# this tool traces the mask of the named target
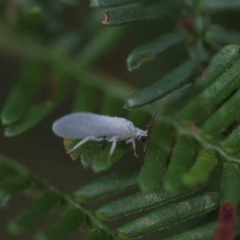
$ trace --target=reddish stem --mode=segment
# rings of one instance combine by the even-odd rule
[[[219,212],[219,223],[218,228],[216,234],[216,240],[234,240],[235,226],[237,215],[237,209],[229,202],[222,205]]]

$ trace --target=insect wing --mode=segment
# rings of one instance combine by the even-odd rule
[[[72,113],[74,114],[67,115],[57,120],[53,124],[52,129],[54,133],[60,137],[74,139],[82,139],[91,136],[98,137],[102,137],[104,136],[109,137],[114,136],[118,136],[125,132],[129,130],[126,123],[130,122],[123,118],[112,117],[89,113]]]

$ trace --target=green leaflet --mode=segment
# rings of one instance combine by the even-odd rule
[[[239,46],[231,44],[224,47],[212,57],[209,64],[202,74],[199,78],[199,80],[186,90],[188,90],[189,91],[184,91],[181,95],[180,102],[183,106],[184,105],[198,94],[201,92],[211,84],[227,70],[233,63],[237,56],[239,52]],[[179,105],[179,99],[176,100],[178,101],[174,101],[174,105]]]
[[[207,115],[208,111],[212,110],[214,107],[231,94],[231,92],[239,86],[240,86],[240,62],[239,60],[233,64],[229,69],[229,70],[224,72],[220,77],[215,80],[211,85],[198,95],[182,110],[181,115],[183,120],[188,122],[192,121],[196,121],[202,118]]]
[[[171,33],[168,33],[156,39],[151,42],[146,43],[134,49],[130,54],[127,59],[127,65],[129,70],[131,71],[141,66],[144,62],[153,60],[154,59],[159,55],[165,51],[179,44],[183,43],[186,39],[188,35],[185,30],[180,29],[178,29]]]
[[[206,10],[210,10],[214,11],[221,10],[228,10],[226,9],[233,10],[237,10],[235,9],[240,8],[240,2],[236,0],[204,0],[200,0],[201,7],[206,8]]]
[[[9,171],[10,171],[16,174],[16,173],[21,175],[24,176],[28,176],[29,174],[29,172],[24,166],[8,157],[0,154],[0,164],[5,167],[6,170]]]
[[[75,192],[74,195],[79,201],[83,202],[87,202],[92,201],[103,198],[107,196],[115,194],[126,190],[135,187],[137,184],[137,178],[139,173],[134,171],[131,171],[127,172],[121,172],[113,174],[110,175],[97,180],[97,181],[84,186]]]
[[[30,61],[25,63],[22,67],[22,71],[20,79],[16,85],[9,94],[1,114],[2,124],[9,125],[21,120],[24,116],[30,107],[33,98],[38,91],[40,86],[46,81],[46,68],[45,64],[33,61]]]
[[[122,5],[134,2],[139,2],[139,0],[90,0],[90,6],[93,7],[111,7],[115,6]]]
[[[169,145],[171,144],[172,136],[172,127],[165,123],[160,123],[157,127],[153,129],[154,138],[150,142],[144,160],[144,164],[140,172],[138,180],[141,191],[145,193],[150,192],[156,189],[160,184],[160,182],[169,152],[170,148]]]
[[[92,231],[87,239],[90,240],[110,240],[110,237],[107,232],[103,229],[97,229]]]
[[[194,165],[193,165],[189,171],[182,176],[182,180],[183,184],[190,187],[200,184],[206,183],[211,173],[217,162],[217,159],[215,151],[210,149],[205,149],[201,150]]]
[[[152,212],[131,222],[124,225],[118,229],[118,234],[120,238],[126,239],[139,237],[156,230],[165,228],[176,223],[189,219],[198,215],[206,213],[213,210],[217,208],[219,203],[219,197],[218,193],[206,193],[206,194],[193,198],[180,202],[175,203],[168,206]]]
[[[178,1],[172,0],[165,0],[160,3],[137,7],[121,8],[114,10],[112,10],[106,13],[104,22],[103,23],[110,26],[122,25],[141,21],[153,20],[166,17],[170,15],[174,17],[175,17],[176,12],[179,8],[180,5],[179,5]]]
[[[229,135],[222,143],[223,148],[228,152],[232,153],[238,151],[240,148],[240,127],[238,127],[232,131]]]
[[[141,193],[139,192],[120,199],[118,200],[113,201],[99,208],[96,213],[99,218],[103,220],[110,220],[122,217],[128,215],[147,209],[162,205],[176,199],[190,194],[195,192],[191,190],[171,193],[169,193],[160,189],[146,194],[145,193]]]
[[[51,192],[47,192],[49,193],[44,194],[37,203],[27,210],[15,218],[15,219],[11,220],[8,226],[8,229],[11,233],[16,234],[22,234],[30,230],[36,226],[60,203],[61,199],[62,200],[60,196],[55,193]]]
[[[116,162],[120,159],[122,155],[126,152],[129,147],[129,145],[122,141],[123,142],[119,142],[112,156],[109,155],[111,147],[111,144],[107,144],[103,151],[102,150],[92,164],[92,167],[95,172],[98,172],[103,171],[109,168]]]
[[[48,229],[42,232],[38,233],[36,237],[34,238],[37,240],[50,240],[54,239],[61,240],[66,240],[70,238],[77,230],[79,228],[83,225],[85,220],[85,216],[80,209],[76,208],[73,208],[68,210],[62,218],[56,223]]]
[[[168,240],[207,240],[212,240],[215,238],[216,232],[218,226],[218,222],[211,222],[211,223],[194,229],[178,235],[165,239]],[[235,236],[240,234],[240,222],[238,218],[236,225],[236,232]]]
[[[62,80],[58,82],[60,83],[53,82],[53,89],[57,83],[56,88],[56,93],[54,89],[53,90],[53,96],[47,101],[43,103],[33,105],[19,122],[17,122],[6,127],[4,132],[5,136],[12,137],[20,134],[33,127],[42,120],[54,110],[64,99],[71,88],[71,84],[66,80]]]
[[[93,37],[92,37],[90,42],[86,45],[84,47],[80,52],[74,59],[76,63],[76,64],[80,65],[77,67],[85,68],[94,65],[97,60],[108,52],[112,50],[116,43],[124,34],[125,28],[103,28],[102,30]]]
[[[225,203],[231,203],[233,206],[237,207],[240,199],[240,187],[239,189],[240,183],[240,173],[239,166],[236,164],[227,162],[225,165],[222,177],[221,194],[221,205],[223,205]]]
[[[42,197],[37,201],[37,203],[30,207],[24,212],[11,221],[8,226],[9,231],[14,234],[20,234],[31,230],[42,222],[47,215],[57,206],[61,204],[58,209],[57,208],[58,213],[64,211],[64,207],[68,207],[71,209],[62,218],[47,230],[37,236],[44,239],[47,239],[44,237],[51,237],[53,233],[59,235],[62,229],[61,225],[65,227],[64,234],[70,234],[77,230],[78,226],[83,219],[85,225],[81,227],[85,230],[90,231],[96,228],[102,228],[107,231],[109,235],[113,236],[111,231],[106,228],[101,222],[88,211],[81,206],[79,204],[73,197],[66,193],[58,191],[56,192],[54,191],[54,187],[43,179],[28,172],[23,166],[9,158],[1,156],[0,159],[1,164],[4,164],[16,172],[16,174],[23,175],[28,175],[25,177],[15,177],[15,183],[21,186],[21,179],[28,178],[33,184],[34,189],[28,189],[29,196],[36,193],[43,193]],[[67,223],[71,225],[67,227]],[[86,222],[84,220],[86,215]],[[60,235],[63,237],[68,236]],[[18,191],[21,189],[15,189]],[[75,223],[71,223],[72,220]],[[136,176],[137,179],[137,173]],[[0,200],[1,203],[1,197]]]
[[[63,143],[64,146],[65,148],[67,154],[80,140],[78,139],[68,139],[64,138]],[[74,159],[74,161],[79,158],[83,151],[83,147],[80,147],[78,148],[74,151],[69,154],[73,161]]]
[[[30,177],[14,176],[12,177],[7,178],[0,182],[0,193],[3,194],[7,194],[12,195],[16,193],[21,192],[31,187],[31,184],[32,182]]]
[[[56,39],[52,44],[54,48],[59,49],[59,51],[69,52],[73,52],[74,51],[76,47],[83,44],[87,39],[100,30],[99,27],[99,22],[98,20],[102,17],[102,13],[97,10],[95,12],[94,10],[89,13],[79,27],[76,29],[71,30],[65,33]]]
[[[240,32],[227,30],[222,27],[217,25],[214,25],[210,27],[206,33],[205,38],[209,43],[214,44],[212,45],[218,44],[222,46],[226,44],[240,44]],[[240,8],[240,3],[239,6]]]
[[[98,142],[90,141],[84,145],[79,149],[75,150],[81,152],[80,158],[82,163],[84,167],[88,168],[89,167],[93,167],[92,165],[97,158],[98,160],[99,155],[105,148],[107,143],[103,141],[102,142]],[[79,143],[79,140],[78,141]]]
[[[240,91],[238,91],[226,102],[209,118],[208,119],[203,126],[202,129],[203,134],[208,138],[212,138],[217,136],[225,129],[236,120],[240,117]]]
[[[3,179],[8,178],[13,176],[17,173],[11,168],[10,168],[0,161],[0,181],[5,180]]]
[[[166,175],[165,175],[163,184],[166,191],[173,192],[181,190],[183,186],[181,180],[182,176],[187,172],[191,165],[194,156],[195,150],[195,145],[194,141],[190,137],[183,135],[184,136],[179,136],[176,142],[176,144],[174,148],[171,160],[167,169]]]
[[[164,79],[159,80],[151,85],[138,91],[130,96],[126,102],[124,107],[128,109],[134,109],[153,102],[165,96],[175,90],[188,83],[192,81],[197,72],[197,67],[198,65],[194,62],[190,61],[186,61],[176,69],[167,75],[162,78]]]

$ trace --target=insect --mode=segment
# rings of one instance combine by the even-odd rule
[[[131,143],[133,148],[134,154],[137,158],[136,145],[135,141],[136,139],[146,145],[147,141],[149,137],[148,133],[154,119],[160,110],[167,101],[177,91],[175,91],[167,96],[161,104],[155,113],[147,126],[146,130],[140,129],[134,126],[132,122],[124,118],[118,117],[113,117],[91,113],[83,112],[77,113],[73,113],[62,117],[54,122],[52,126],[52,131],[58,136],[63,138],[76,139],[83,139],[73,147],[68,153],[72,152],[90,140],[95,141],[101,141],[105,140],[112,143],[110,150],[110,155],[112,155],[119,141],[125,141],[126,144]]]

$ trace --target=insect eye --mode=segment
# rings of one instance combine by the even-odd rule
[[[146,143],[147,139],[147,137],[146,136],[142,136],[140,139],[140,140],[142,143]]]

